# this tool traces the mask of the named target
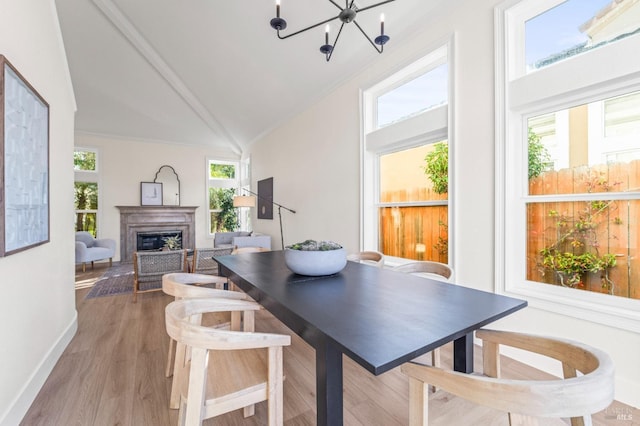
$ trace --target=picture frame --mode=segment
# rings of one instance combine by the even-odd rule
[[[273,177],[272,177],[257,182],[258,195],[257,198],[257,208],[258,206],[257,217],[259,219],[273,219]]]
[[[159,206],[163,205],[163,184],[158,182],[141,182],[140,185],[141,202],[141,206]]]
[[[48,103],[8,60],[5,56],[0,55],[0,257],[11,255],[49,242],[50,238],[50,194],[49,163],[50,112]]]

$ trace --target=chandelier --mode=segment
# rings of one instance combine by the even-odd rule
[[[282,36],[280,32],[287,28],[287,21],[280,16],[280,0],[276,0],[276,17],[270,20],[271,27],[277,31],[278,38],[282,40],[289,38],[317,27],[326,24],[324,44],[320,46],[320,52],[325,55],[326,61],[330,61],[333,52],[342,32],[344,25],[349,23],[353,23],[375,49],[378,53],[382,53],[384,46],[391,38],[384,33],[384,14],[381,14],[380,21],[380,34],[372,40],[361,27],[356,20],[357,14],[396,0],[387,0],[368,6],[360,8],[355,5],[355,0],[345,0],[345,7],[340,6],[333,0],[327,0],[341,11],[337,15],[289,34]],[[340,19],[341,24],[333,43],[329,43],[329,36],[330,28],[328,23],[336,19]]]

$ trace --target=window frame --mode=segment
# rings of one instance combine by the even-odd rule
[[[495,260],[496,292],[526,299],[530,306],[635,332],[640,331],[640,301],[602,294],[565,288],[526,280],[526,202],[568,201],[585,201],[601,198],[602,194],[549,195],[532,197],[527,194],[527,176],[522,171],[527,163],[526,137],[528,119],[535,116],[635,91],[640,88],[640,59],[623,53],[640,51],[640,36],[635,35],[564,60],[524,75],[524,44],[518,50],[518,40],[524,42],[524,22],[532,11],[539,13],[562,2],[558,0],[507,0],[494,9],[495,32],[496,148],[496,215],[495,219],[496,239]],[[607,199],[640,199],[640,192],[628,193],[607,193]],[[520,140],[524,143],[507,143]]]
[[[98,209],[95,210],[91,209],[76,210],[74,204],[74,215],[76,218],[78,213],[96,213],[96,238],[99,238],[101,234],[101,215],[102,210],[100,207],[102,204],[102,193],[100,179],[100,151],[98,148],[74,146],[74,152],[91,152],[95,153],[96,160],[95,161],[95,170],[75,170],[75,166],[73,169],[74,173],[74,187],[76,182],[85,183],[96,183],[98,190]],[[74,230],[76,224],[74,218]]]
[[[205,181],[206,179],[205,192],[206,220],[207,226],[207,234],[209,237],[213,237],[215,233],[211,232],[211,213],[215,212],[209,208],[210,204],[209,196],[210,188],[236,189],[236,193],[242,179],[241,161],[239,160],[222,159],[218,158],[207,157],[205,163]],[[210,178],[210,167],[211,163],[235,166],[236,173],[234,178],[225,179],[221,178]]]
[[[453,206],[451,202],[454,198],[454,130],[452,111],[454,100],[454,34],[435,43],[428,51],[404,66],[360,91],[361,97],[361,235],[360,241],[361,250],[378,250],[380,225],[379,216],[379,208],[393,205],[416,206],[448,205],[448,228],[449,254],[448,265],[454,266],[454,247]],[[427,144],[436,143],[447,139],[449,150],[449,183],[448,200],[401,203],[381,203],[379,199],[380,189],[379,156]],[[377,129],[377,97],[443,64],[442,59],[444,53],[448,68],[448,104],[438,106]],[[385,264],[391,266],[407,263],[408,259],[386,256]]]

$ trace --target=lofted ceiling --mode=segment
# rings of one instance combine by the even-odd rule
[[[275,16],[275,0],[56,0],[61,27],[77,103],[76,131],[116,137],[197,145],[238,153],[269,130],[323,96],[342,82],[381,58],[353,24],[346,24],[331,60],[328,64],[319,50],[324,38],[324,25],[286,40],[278,40],[268,21]],[[385,32],[392,36],[385,52],[407,39],[430,20],[429,13],[444,0],[397,0],[357,15],[357,21],[373,39],[378,34],[380,13],[385,12]],[[281,15],[289,24],[283,35],[336,15],[343,0],[282,0]],[[358,0],[357,4],[361,9],[381,0]],[[338,20],[331,23],[334,36],[338,28]]]

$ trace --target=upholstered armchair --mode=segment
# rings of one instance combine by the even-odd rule
[[[94,261],[106,259],[109,259],[109,265],[112,266],[112,259],[115,254],[116,242],[112,239],[96,239],[88,232],[81,231],[76,232],[75,241],[75,264],[82,264],[82,271],[85,272],[87,262],[91,262],[92,269],[94,265]]]

